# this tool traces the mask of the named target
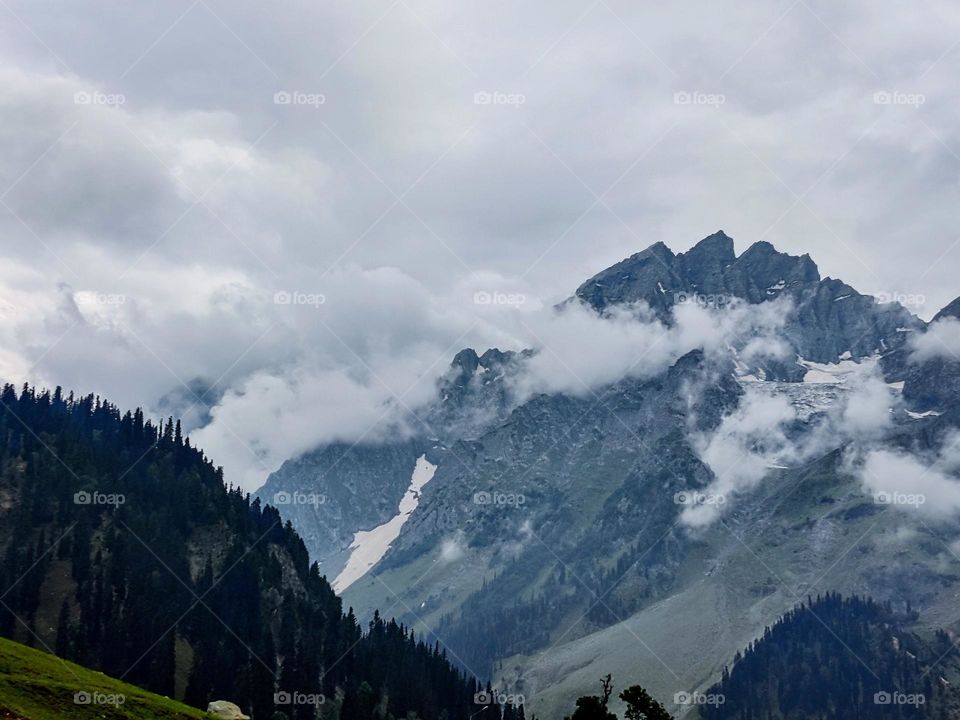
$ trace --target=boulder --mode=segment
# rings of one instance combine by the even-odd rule
[[[208,705],[207,712],[225,720],[250,720],[250,717],[242,713],[241,709],[234,703],[220,700],[211,702]]]

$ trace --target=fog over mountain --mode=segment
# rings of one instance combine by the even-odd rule
[[[13,0],[0,8],[1,184],[0,371],[5,378],[89,389],[158,414],[179,414],[234,481],[253,490],[286,459],[331,441],[362,438],[391,405],[427,402],[436,380],[458,348],[558,346],[581,329],[574,317],[557,324],[537,316],[592,274],[660,240],[678,253],[720,226],[729,231],[740,254],[756,241],[769,241],[782,251],[815,257],[822,273],[930,318],[953,298],[957,247],[953,207],[960,143],[952,107],[960,18],[949,3],[844,4],[742,2],[733,7],[642,7],[620,2],[444,5],[426,2],[324,4],[293,2],[281,12],[258,3],[206,0],[122,8],[101,2],[39,4]],[[541,353],[543,379],[562,376],[558,362]]]

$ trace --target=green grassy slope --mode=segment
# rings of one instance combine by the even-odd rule
[[[0,720],[82,720],[94,718],[112,720],[185,720],[197,718],[210,719],[211,715],[169,699],[146,691],[46,653],[0,638]]]

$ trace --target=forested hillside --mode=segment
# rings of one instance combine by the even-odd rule
[[[365,632],[309,560],[301,539],[274,509],[225,486],[222,471],[193,446],[172,419],[155,425],[139,410],[125,413],[98,398],[43,392],[25,386],[20,393],[7,384],[0,401],[0,635],[47,650],[130,683],[205,708],[210,699],[229,699],[256,717],[314,718],[318,703],[343,718],[375,717],[466,718],[474,709],[475,681],[450,663],[443,648],[416,640],[412,631],[378,616]]]
[[[711,720],[881,720],[885,718],[956,718],[960,709],[960,697],[954,687],[957,655],[953,639],[941,631],[927,640],[910,631],[909,625],[917,620],[917,614],[908,608],[898,613],[891,606],[866,599],[831,594],[808,601],[785,615],[742,653],[738,653],[730,670],[724,670],[722,680],[702,695],[723,701],[701,704],[701,717]]]

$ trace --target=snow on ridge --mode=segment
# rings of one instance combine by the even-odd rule
[[[858,363],[850,358],[849,353],[844,353],[840,362],[836,363],[819,363],[799,358],[798,363],[807,369],[803,379],[803,383],[810,384],[836,384],[844,382],[847,376],[854,372],[858,368]]]
[[[908,410],[906,410],[907,415],[914,419],[920,419],[928,417],[934,417],[939,416],[943,413],[935,410],[929,410],[922,412],[915,412]]]
[[[337,593],[341,593],[368,572],[375,564],[381,560],[398,536],[403,526],[419,504],[421,490],[433,477],[437,467],[428,461],[425,454],[417,459],[411,478],[411,482],[399,505],[398,513],[388,521],[368,531],[355,532],[354,539],[349,548],[351,553],[345,566],[333,583],[333,588]]]

